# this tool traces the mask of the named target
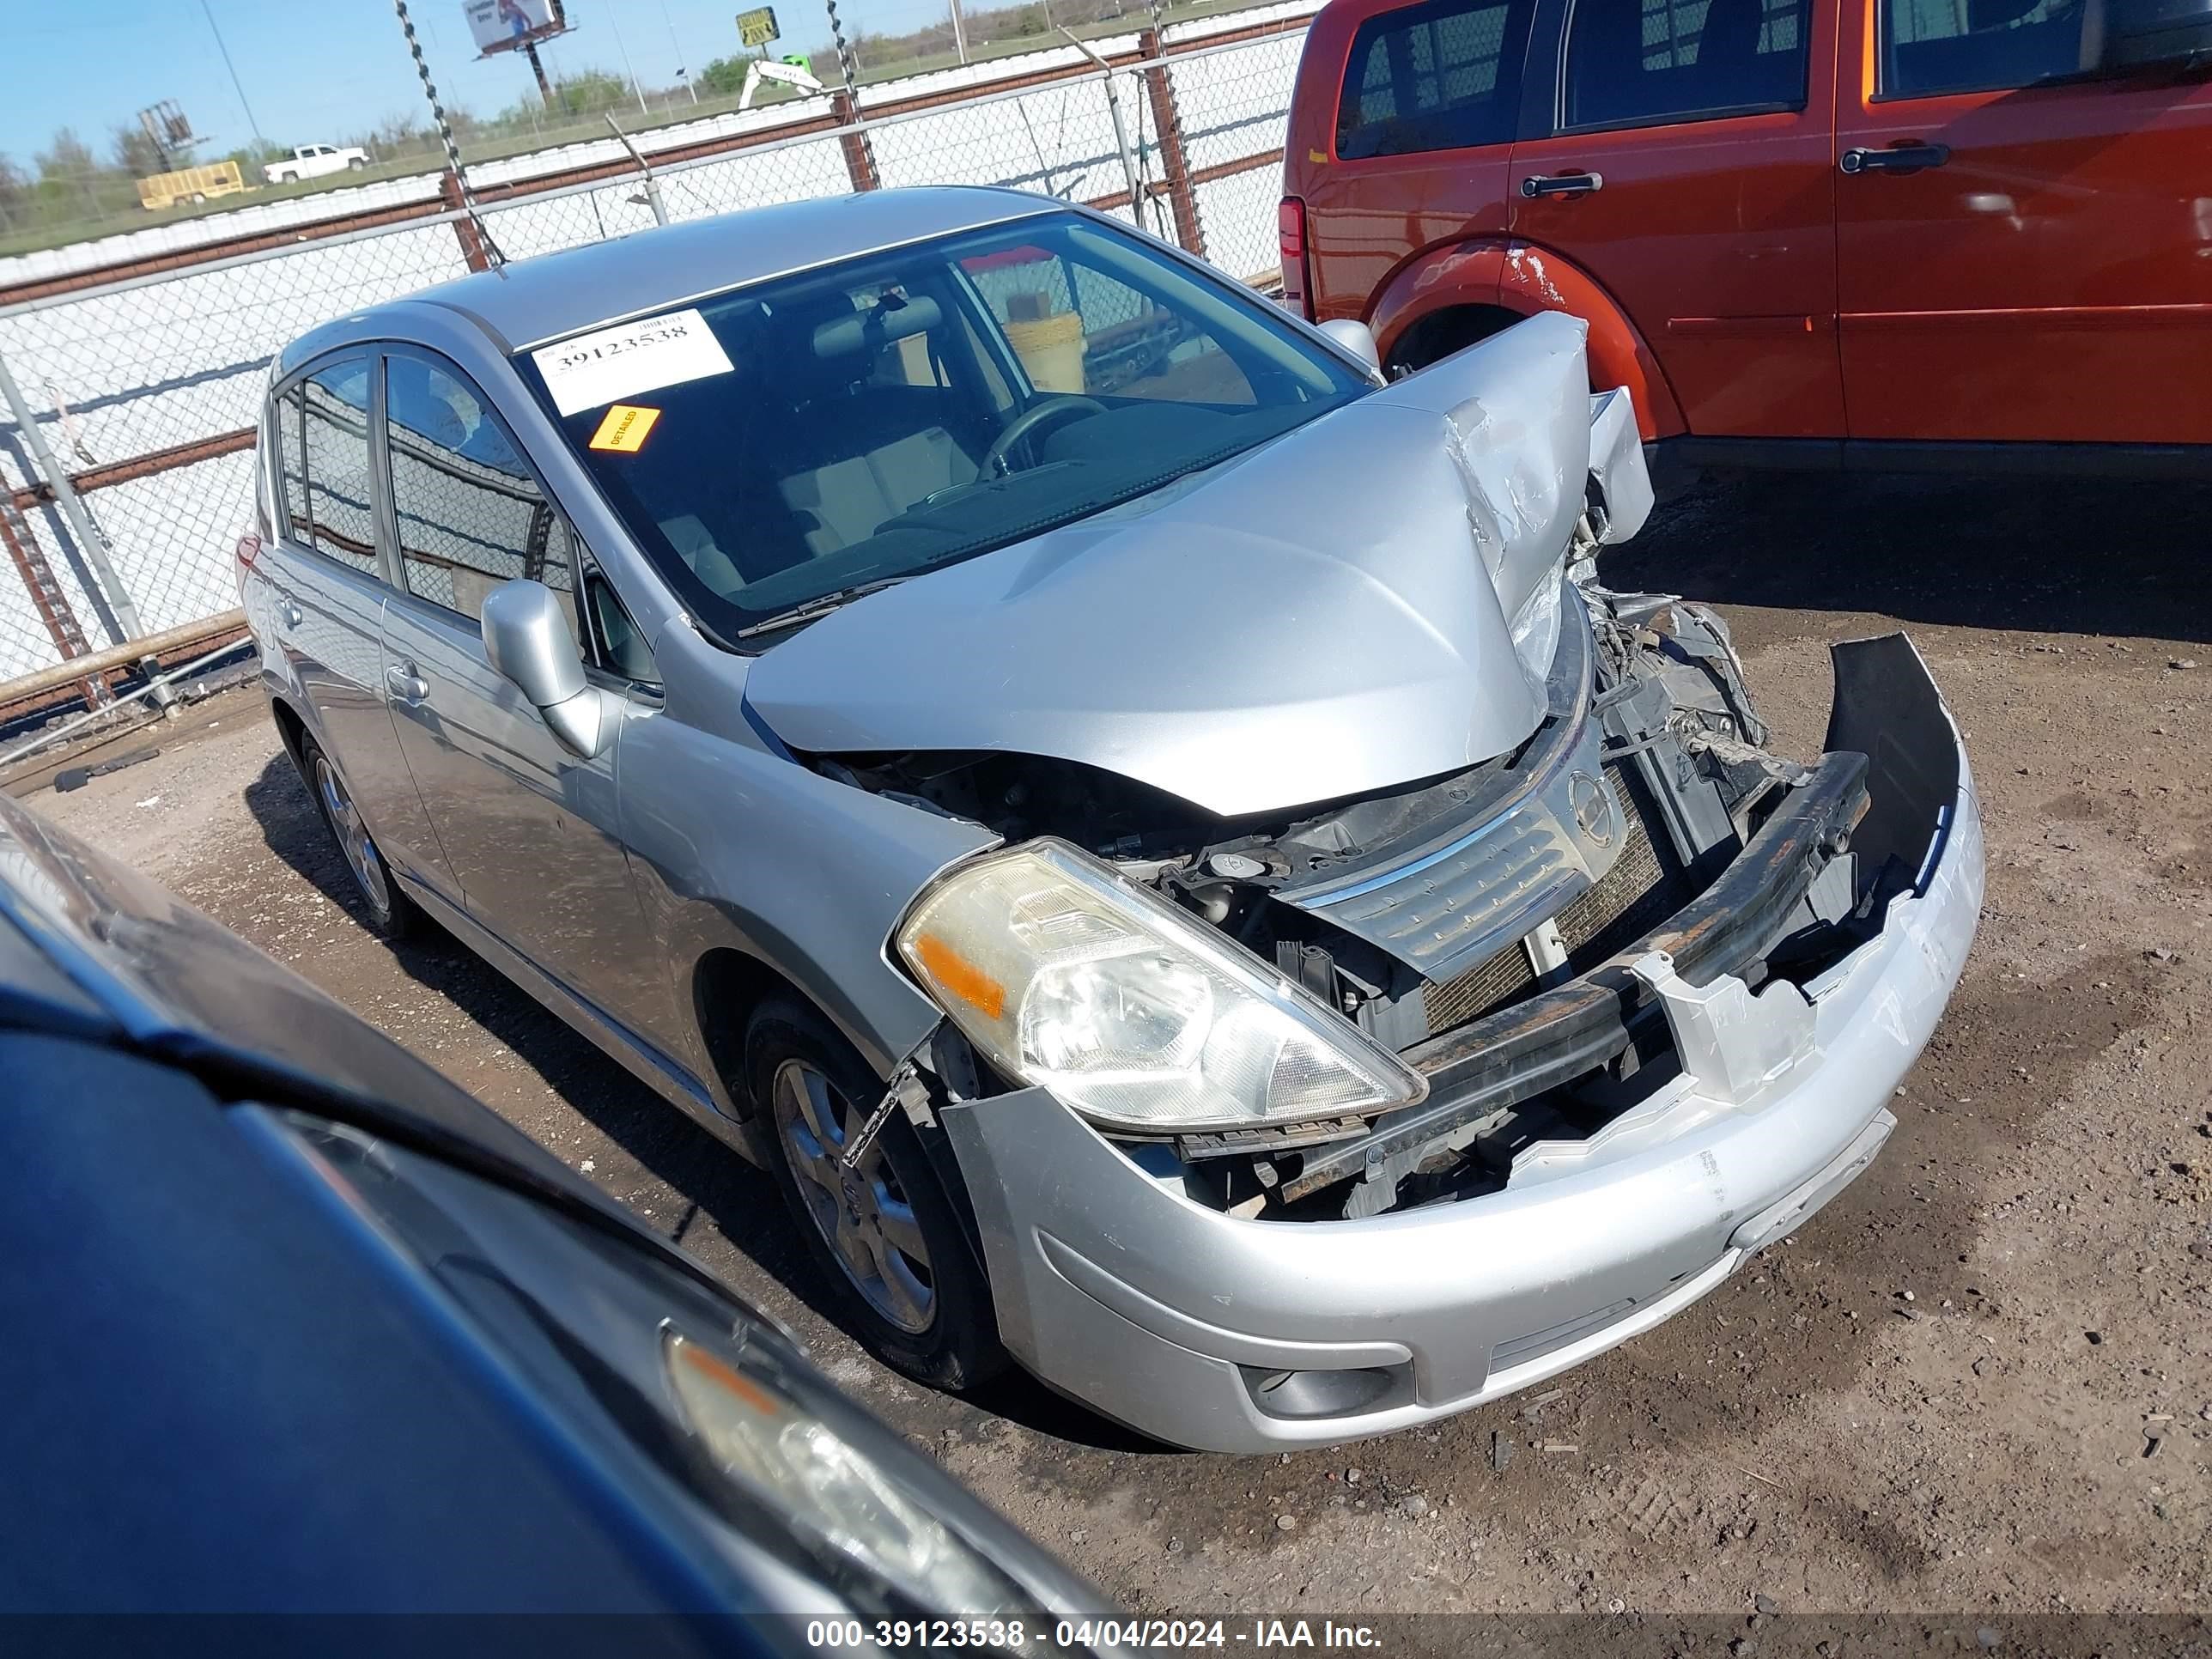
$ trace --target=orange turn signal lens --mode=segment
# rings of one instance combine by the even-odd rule
[[[969,1005],[994,1022],[1003,1017],[1006,999],[1006,988],[935,934],[925,933],[915,939],[912,948],[920,963],[943,992]]]

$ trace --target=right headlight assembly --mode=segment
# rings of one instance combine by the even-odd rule
[[[1146,1133],[1233,1129],[1381,1111],[1419,1101],[1427,1087],[1419,1074],[1201,921],[1129,883],[1069,844],[1048,838],[985,856],[950,870],[919,898],[895,937],[901,957],[930,995],[975,1045],[1009,1077],[1040,1087],[1099,1124]]]

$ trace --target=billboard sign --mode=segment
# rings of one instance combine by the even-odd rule
[[[566,27],[560,0],[464,0],[464,9],[473,39],[481,54],[513,50],[562,32]]]
[[[746,47],[763,46],[779,37],[780,31],[773,7],[761,7],[737,14],[736,21],[742,45]]]

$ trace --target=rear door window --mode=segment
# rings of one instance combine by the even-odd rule
[[[1336,150],[1340,159],[1356,159],[1508,143],[1516,134],[1522,66],[1528,35],[1528,8],[1522,3],[1468,3],[1466,0],[1436,0],[1431,3],[1378,14],[1361,24],[1352,46],[1338,109]]]
[[[1810,0],[1575,0],[1567,28],[1561,126],[1565,129],[1650,125],[1736,113],[1803,108],[1807,95]]]
[[[379,574],[368,432],[372,363],[365,357],[343,360],[318,371],[301,382],[305,465],[309,519],[307,539],[319,552],[364,574]]]

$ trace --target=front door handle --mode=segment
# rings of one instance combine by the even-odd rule
[[[410,704],[420,703],[427,699],[429,690],[427,682],[421,678],[413,661],[406,661],[387,668],[385,676],[386,685],[392,696],[400,702]]]
[[[1532,199],[1547,196],[1575,196],[1592,194],[1604,188],[1603,176],[1597,172],[1578,171],[1558,175],[1530,175],[1521,179],[1520,191],[1524,198]]]
[[[283,618],[287,627],[299,628],[304,621],[303,614],[296,605],[287,600],[283,608]]]
[[[1850,177],[1874,172],[1908,174],[1945,165],[1951,154],[1947,145],[1915,141],[1904,141],[1881,150],[1857,147],[1844,151],[1839,160],[1840,171]]]

